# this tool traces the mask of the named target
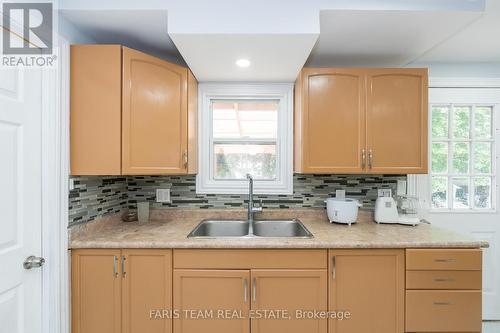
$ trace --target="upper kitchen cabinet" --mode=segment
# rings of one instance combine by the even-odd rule
[[[428,80],[428,69],[369,69],[367,75],[367,97],[366,130],[368,157],[368,166],[370,173],[427,173],[427,146]]]
[[[295,172],[304,173],[363,173],[363,163],[361,153],[365,146],[365,74],[364,70],[346,69],[321,69],[305,68],[301,73],[295,87]]]
[[[119,45],[73,45],[71,49],[71,174],[76,175],[192,174],[197,172],[197,119],[197,82],[189,69]]]
[[[427,173],[427,69],[417,69],[304,68],[297,79],[295,91],[295,172],[326,174],[332,173],[375,174]]]
[[[121,175],[121,51],[121,47],[117,45],[72,45],[71,49],[70,68],[70,107],[71,111],[70,122],[70,136],[71,145],[70,149],[71,171],[72,175]]]

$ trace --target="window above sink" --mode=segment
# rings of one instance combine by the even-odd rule
[[[293,84],[225,84],[207,83],[199,85],[199,139],[199,161],[205,161],[199,165],[199,171],[196,182],[197,193],[234,194],[245,194],[248,190],[247,174],[251,174],[255,180],[255,194],[291,194],[293,190],[293,168],[292,164],[293,134]]]

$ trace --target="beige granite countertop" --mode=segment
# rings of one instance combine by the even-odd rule
[[[242,239],[234,238],[200,239],[187,238],[188,233],[202,220],[208,218],[245,218],[247,211],[239,209],[213,209],[209,210],[193,209],[155,209],[150,212],[151,221],[143,225],[136,222],[121,222],[119,214],[112,215],[81,225],[70,228],[69,247],[73,249],[82,248],[444,248],[471,248],[488,247],[488,242],[473,239],[469,236],[460,234],[426,224],[421,224],[415,227],[398,225],[379,225],[373,222],[371,211],[360,211],[357,223],[350,226],[329,223],[324,209],[306,208],[302,209],[266,209],[263,214],[257,215],[257,219],[272,218],[299,218],[315,237],[309,239],[277,238],[250,238]]]

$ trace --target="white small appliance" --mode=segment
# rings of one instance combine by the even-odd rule
[[[379,223],[388,224],[399,224],[415,226],[419,224],[421,220],[417,217],[406,214],[399,214],[396,201],[390,196],[383,196],[377,198],[375,205],[375,211],[374,216],[375,222]]]
[[[350,224],[356,223],[358,215],[358,208],[362,206],[358,200],[349,198],[329,198],[324,202],[326,202],[328,218],[331,223],[338,223],[352,225]]]

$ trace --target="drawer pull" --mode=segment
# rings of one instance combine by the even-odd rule
[[[437,259],[433,260],[436,262],[443,263],[451,263],[456,262],[456,259],[452,258],[448,258],[446,259]]]
[[[435,278],[434,281],[437,282],[455,282],[455,279],[453,278]]]
[[[436,301],[433,303],[434,305],[443,306],[452,305],[452,302],[448,301]]]

